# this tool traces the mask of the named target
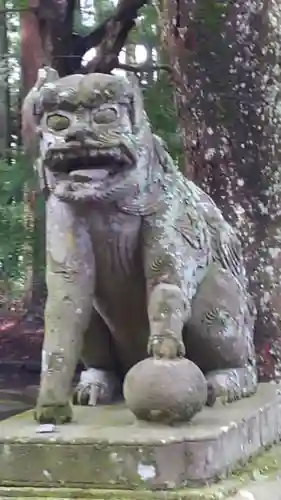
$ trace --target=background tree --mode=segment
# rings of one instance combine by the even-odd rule
[[[251,290],[258,308],[258,319],[256,325],[256,343],[260,356],[260,375],[279,378],[281,373],[281,319],[281,249],[280,245],[281,203],[281,109],[280,105],[281,75],[279,62],[281,46],[281,4],[274,2],[247,0],[232,2],[217,0],[178,1],[167,0],[162,11],[163,41],[172,66],[176,69],[173,74],[176,99],[184,146],[186,174],[211,195],[229,221],[238,228],[243,242]]]

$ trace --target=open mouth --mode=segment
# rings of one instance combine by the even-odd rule
[[[114,176],[123,173],[133,167],[134,162],[131,153],[118,147],[109,149],[79,149],[79,153],[73,148],[68,148],[52,151],[50,159],[48,161],[48,166],[54,173],[61,174],[66,174],[73,180],[77,182],[102,182],[105,178]]]

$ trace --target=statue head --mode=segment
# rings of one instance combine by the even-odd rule
[[[149,177],[154,153],[153,138],[143,106],[141,94],[136,77],[126,77],[108,74],[76,74],[60,78],[52,69],[42,69],[35,86],[26,100],[32,107],[32,118],[35,122],[34,132],[39,144],[39,161],[46,174],[50,189],[60,198],[71,201],[86,200],[117,200],[140,190],[142,185]],[[28,107],[24,105],[23,116]]]

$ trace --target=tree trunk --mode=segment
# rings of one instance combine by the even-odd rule
[[[40,291],[44,288],[44,278],[42,273],[38,268],[38,259],[35,250],[35,243],[38,239],[38,235],[44,232],[44,216],[40,218],[36,212],[36,191],[34,187],[34,180],[28,175],[29,179],[23,188],[24,211],[25,243],[23,251],[23,259],[25,271],[25,278],[23,304],[28,309],[35,297],[39,298]],[[44,55],[38,19],[35,12],[21,12],[21,70],[23,95],[26,95],[36,81],[38,69],[42,66]],[[28,134],[27,129],[31,124],[26,123],[22,123],[23,134]],[[32,159],[26,158],[26,168],[32,170]]]
[[[220,207],[228,220],[238,228],[244,244],[247,268],[251,287],[258,309],[258,318],[256,326],[256,343],[259,356],[258,360],[261,377],[279,379],[281,375],[281,341],[280,332],[281,318],[281,209],[281,107],[279,102],[281,89],[280,55],[281,45],[281,3],[264,0],[239,0],[232,2],[217,0],[167,0],[163,13],[164,41],[173,68],[177,102],[186,157],[185,172],[206,190]]]
[[[0,13],[0,53],[1,59],[0,76],[1,74],[0,83],[0,158],[2,161],[9,160],[10,127],[10,97],[8,81],[9,77],[9,64],[7,28],[6,14],[5,13],[6,4],[5,0],[0,0],[0,7],[3,13]]]

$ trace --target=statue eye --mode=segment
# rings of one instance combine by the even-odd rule
[[[70,119],[67,117],[63,115],[57,114],[51,114],[47,119],[47,126],[55,131],[61,131],[67,129],[70,125]]]
[[[108,124],[116,120],[117,116],[118,116],[117,111],[116,109],[112,107],[113,108],[108,108],[100,109],[96,111],[94,111],[93,116],[94,121],[99,124]]]

